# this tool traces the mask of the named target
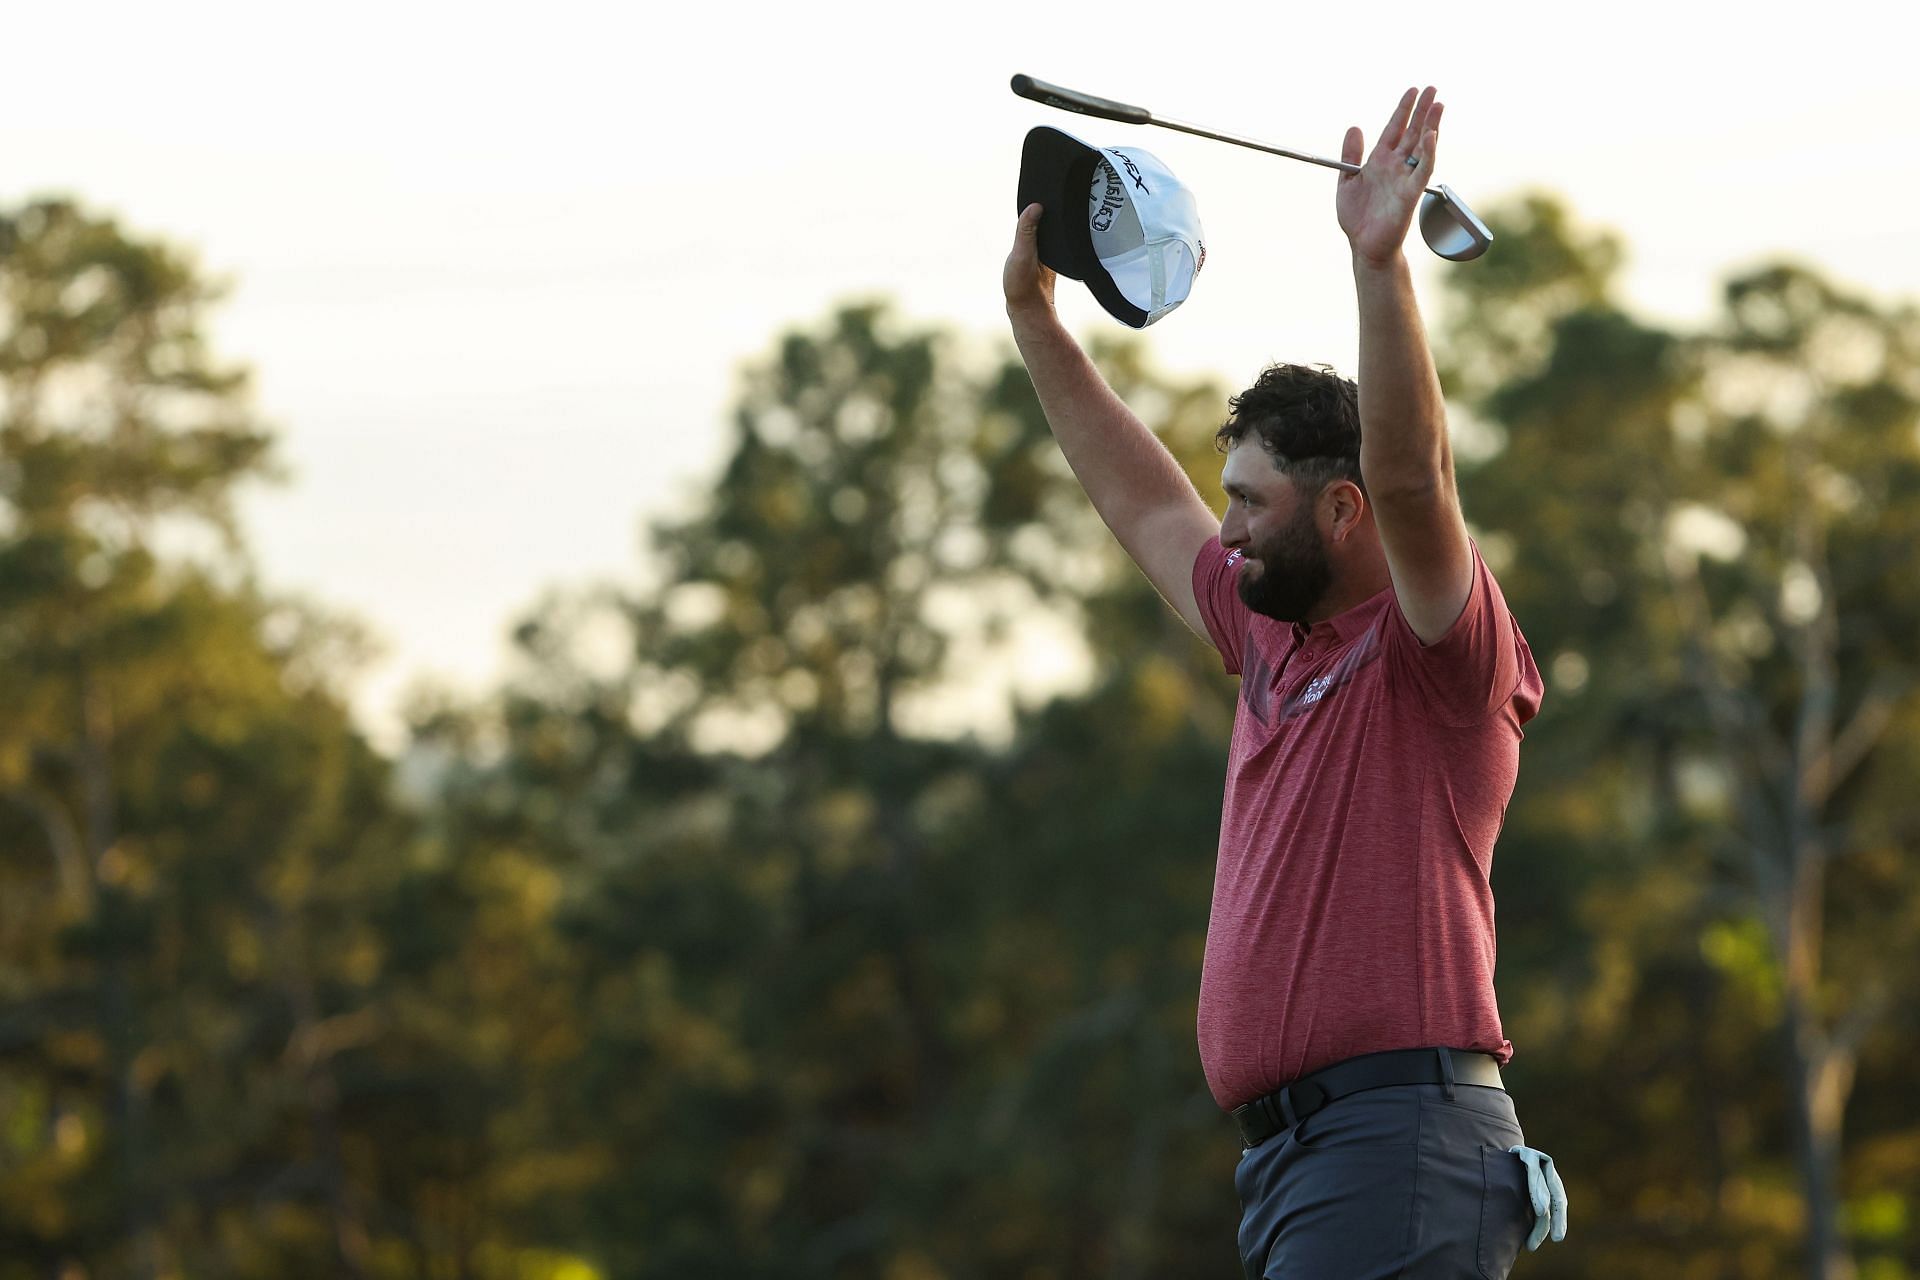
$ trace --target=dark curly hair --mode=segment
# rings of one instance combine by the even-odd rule
[[[1225,453],[1252,431],[1277,467],[1297,483],[1316,491],[1336,478],[1348,479],[1365,491],[1359,463],[1361,437],[1356,384],[1323,365],[1275,364],[1262,371],[1252,386],[1229,400],[1229,419],[1216,431],[1215,446]]]

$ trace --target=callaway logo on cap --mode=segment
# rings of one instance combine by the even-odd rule
[[[1113,317],[1136,329],[1153,323],[1183,303],[1206,257],[1195,199],[1153,154],[1134,148],[1096,148],[1060,130],[1039,126],[1026,136],[1018,185],[1017,209],[1038,201],[1045,209],[1038,231],[1038,253],[1042,263],[1062,275],[1085,282],[1097,300]]]

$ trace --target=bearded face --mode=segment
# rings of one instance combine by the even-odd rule
[[[1250,541],[1242,550],[1245,561],[1236,583],[1241,600],[1254,612],[1283,622],[1305,622],[1332,584],[1332,565],[1314,518],[1312,502],[1298,502],[1291,522],[1276,530],[1269,530],[1259,541]]]

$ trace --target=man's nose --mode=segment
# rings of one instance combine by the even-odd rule
[[[1244,545],[1246,540],[1244,519],[1230,506],[1221,523],[1220,538],[1223,547],[1233,549]]]

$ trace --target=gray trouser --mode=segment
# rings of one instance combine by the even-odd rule
[[[1238,1238],[1248,1280],[1377,1280],[1507,1276],[1533,1222],[1524,1166],[1507,1148],[1525,1143],[1509,1095],[1495,1088],[1407,1084],[1371,1090],[1334,1101],[1296,1126],[1244,1151],[1234,1177],[1244,1214]]]

